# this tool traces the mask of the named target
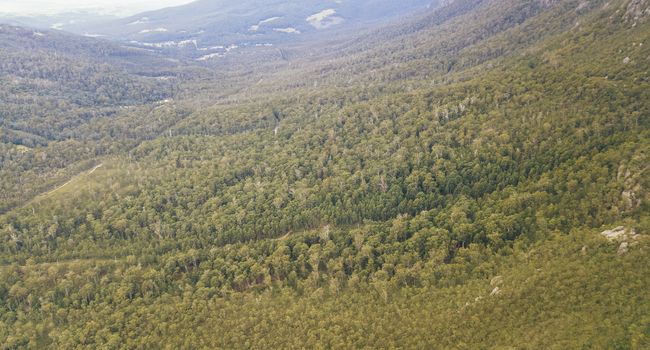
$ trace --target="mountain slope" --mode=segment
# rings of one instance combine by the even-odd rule
[[[393,347],[416,348],[578,348],[582,347],[643,349],[650,345],[648,334],[648,300],[642,297],[648,285],[647,251],[636,250],[625,256],[616,256],[616,248],[595,236],[582,234],[572,237],[561,235],[523,251],[514,250],[505,258],[473,250],[462,257],[465,261],[426,272],[436,278],[428,288],[403,288],[378,279],[369,286],[349,285],[339,291],[335,285],[325,286],[313,293],[296,293],[285,290],[270,290],[260,293],[235,294],[215,298],[206,284],[207,277],[199,279],[202,286],[183,295],[172,295],[124,304],[99,303],[91,308],[73,309],[64,317],[51,316],[66,323],[65,329],[48,331],[57,348],[89,347],[93,344],[127,348],[206,347],[223,349],[248,347],[257,349],[280,348],[298,348],[328,346],[334,348]],[[89,269],[121,269],[108,262],[87,263],[75,262],[64,265],[66,270],[80,273]],[[19,323],[20,332],[9,336],[11,346],[41,336],[38,330]],[[145,283],[155,281],[156,273],[144,267]],[[33,267],[28,275],[36,278],[45,267]],[[81,277],[73,277],[69,282],[82,284]],[[126,273],[135,277],[138,272],[132,269]],[[497,286],[500,293],[492,294]],[[587,246],[587,254],[580,253]]]
[[[155,104],[170,98],[174,90],[178,64],[147,52],[106,42],[53,31],[44,31],[6,25],[0,25],[0,102],[2,106],[0,113],[0,135],[2,152],[0,173],[3,179],[0,197],[0,211],[24,201],[45,188],[41,182],[44,178],[47,186],[52,186],[51,181],[62,182],[62,178],[89,166],[85,163],[69,169],[65,168],[79,162],[88,161],[115,146],[102,145],[99,139],[112,138],[102,125],[111,120],[132,118],[132,113],[141,106]],[[113,134],[118,132],[113,125]]]
[[[647,348],[650,303],[644,292],[650,285],[647,261],[650,227],[648,160],[650,134],[649,105],[650,26],[644,1],[466,1],[457,2],[371,34],[335,41],[334,54],[298,43],[289,48],[289,61],[268,62],[256,69],[219,79],[210,76],[183,81],[182,103],[189,112],[157,135],[101,159],[103,166],[50,195],[39,197],[0,217],[0,305],[3,309],[0,339],[11,347],[208,348],[400,347],[411,348]],[[235,81],[250,82],[207,108],[204,102]],[[599,233],[617,227],[618,238],[608,239]]]

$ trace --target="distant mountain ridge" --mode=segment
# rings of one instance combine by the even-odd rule
[[[206,59],[217,57],[241,46],[258,45],[270,45],[295,40],[307,34],[316,34],[339,28],[348,28],[385,20],[434,7],[440,2],[436,0],[411,0],[399,1],[381,0],[335,1],[314,0],[310,1],[282,0],[273,0],[261,2],[257,0],[228,1],[224,0],[200,0],[189,4],[152,11],[117,20],[61,28],[80,34],[110,38],[153,49],[184,49],[197,52],[196,54]]]

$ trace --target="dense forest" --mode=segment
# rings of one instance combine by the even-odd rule
[[[284,50],[248,50],[216,62],[185,61],[105,41],[4,25],[0,29],[0,343],[3,349],[80,348],[122,349],[284,348],[641,349],[650,348],[650,237],[650,4],[645,0],[584,1],[562,0],[455,0],[420,14],[346,36],[286,44]]]

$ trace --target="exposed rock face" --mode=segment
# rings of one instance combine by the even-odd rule
[[[602,232],[601,234],[605,237],[611,242],[623,239],[625,237],[626,233],[625,227],[621,226],[620,226],[611,230],[607,230]]]
[[[641,203],[640,199],[637,198],[636,193],[635,191],[629,190],[624,190],[621,195],[623,200],[626,207],[626,209],[633,209],[639,206]]]
[[[647,170],[650,169],[645,154],[640,154],[634,156],[631,160],[620,165],[617,174],[617,180],[622,182],[623,190],[621,193],[621,204],[619,208],[624,211],[629,211],[638,209],[645,200],[648,200],[648,193],[645,189],[647,186]]]
[[[639,243],[638,240],[642,237],[633,230],[627,230],[624,226],[620,226],[610,230],[608,230],[601,232],[601,235],[608,239],[611,242],[620,242],[620,244],[617,252],[619,256],[627,253],[631,247]]]
[[[650,15],[650,6],[647,0],[631,0],[628,4],[626,11],[623,17],[626,21],[637,21],[645,18]]]

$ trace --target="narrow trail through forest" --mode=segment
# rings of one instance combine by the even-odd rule
[[[42,195],[43,196],[48,196],[58,191],[71,183],[81,175],[83,175],[83,173],[82,173],[73,177],[69,180],[63,184],[52,190]],[[99,168],[103,166],[103,163],[100,163],[87,172],[85,175],[90,175],[96,171]]]

